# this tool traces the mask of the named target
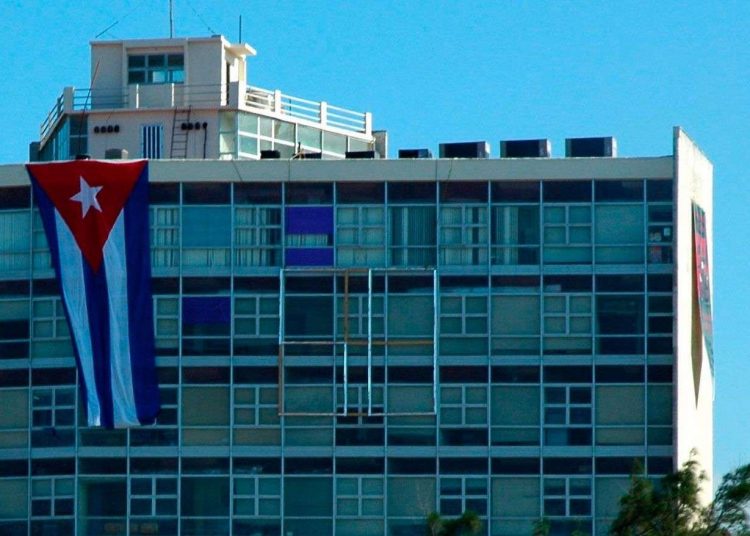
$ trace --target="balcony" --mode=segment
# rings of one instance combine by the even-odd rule
[[[312,101],[285,94],[278,90],[273,91],[247,85],[237,82],[233,82],[228,85],[193,85],[172,83],[144,85],[134,84],[121,88],[65,88],[40,126],[40,139],[42,146],[52,133],[64,113],[112,110],[133,110],[179,108],[225,108],[246,111],[282,120],[305,124],[328,130],[334,130],[349,134],[353,133],[372,136],[372,115],[368,112],[359,112],[331,105],[323,101]]]

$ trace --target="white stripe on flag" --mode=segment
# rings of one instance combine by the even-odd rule
[[[77,244],[68,227],[56,209],[55,211],[55,223],[58,242],[60,272],[61,276],[62,290],[70,317],[71,330],[75,339],[86,390],[88,423],[91,426],[101,426],[101,414],[100,403],[96,389],[88,313],[87,308],[83,266],[83,259]]]
[[[103,250],[107,284],[109,294],[110,362],[114,425],[118,427],[139,424],[136,409],[132,375],[129,333],[129,307],[128,298],[124,209],[119,215],[111,231]]]

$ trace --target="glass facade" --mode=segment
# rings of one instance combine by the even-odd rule
[[[0,534],[106,534],[421,535],[431,510],[451,517],[472,509],[482,518],[484,535],[527,535],[542,516],[552,521],[552,534],[605,534],[636,462],[657,476],[673,470],[674,185],[670,179],[615,180],[411,181],[232,182],[228,181],[152,183],[150,213],[157,364],[163,408],[156,426],[107,431],[85,427],[71,343],[41,225],[28,187],[2,188],[0,198],[0,406]],[[255,117],[234,118],[241,132],[253,133],[238,148],[276,148],[279,123],[264,125]],[[338,152],[347,142],[298,132],[303,147]]]

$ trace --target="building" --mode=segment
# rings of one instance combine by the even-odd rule
[[[188,135],[188,160],[150,160],[151,255],[158,370],[163,410],[156,426],[104,431],[84,425],[72,347],[44,236],[23,165],[0,166],[0,405],[0,534],[130,534],[423,535],[426,514],[436,510],[449,517],[470,509],[480,514],[487,535],[527,535],[538,518],[551,519],[554,534],[606,534],[636,460],[654,477],[674,470],[696,449],[703,468],[711,473],[713,386],[709,323],[702,327],[693,220],[702,208],[711,259],[712,166],[691,140],[676,127],[672,156],[617,158],[611,139],[570,139],[565,158],[550,158],[547,141],[503,142],[500,158],[486,158],[484,144],[444,145],[439,158],[289,160],[300,150],[346,155],[340,138],[335,152],[324,145],[331,130],[322,115],[314,125],[271,106],[245,113],[241,99],[190,114],[202,126]],[[194,77],[192,43],[242,60],[252,49],[215,39],[148,42],[147,58],[164,53],[167,70],[149,70],[152,59],[141,60],[143,42],[94,43],[93,80],[172,80],[167,85],[127,85],[128,107],[99,110],[94,94],[85,114],[70,107],[74,92],[66,90],[58,116],[44,125],[37,156],[68,155],[74,138],[98,159],[109,149],[126,149],[131,156],[170,156],[181,106],[161,102],[154,111],[131,105],[160,94],[186,94],[180,83]],[[379,142],[366,119],[363,131],[339,132],[353,156],[369,156]],[[287,147],[278,160],[238,161],[278,142]],[[229,97],[243,93],[244,68],[229,67]],[[255,150],[242,151],[243,143],[244,121],[257,125]],[[292,123],[295,135],[280,142],[263,132],[283,132]],[[158,130],[160,153],[142,141]],[[181,70],[169,56],[186,45]],[[206,158],[195,152],[195,139],[207,140]],[[316,129],[316,143],[305,143],[303,127]],[[222,126],[231,123],[231,139],[222,145]],[[224,99],[226,88],[215,83],[213,98]],[[214,57],[223,74],[226,56]]]

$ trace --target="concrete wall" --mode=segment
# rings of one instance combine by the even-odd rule
[[[675,171],[676,183],[676,297],[676,329],[675,334],[677,351],[675,372],[676,406],[676,436],[675,440],[676,462],[678,466],[690,458],[691,452],[695,451],[702,469],[712,478],[713,452],[713,414],[714,380],[701,328],[695,280],[696,274],[693,244],[692,203],[696,202],[705,211],[709,251],[709,262],[710,272],[714,272],[713,261],[712,196],[713,186],[713,166],[689,137],[676,126],[674,134]],[[713,480],[704,484],[704,501],[712,498]]]
[[[107,149],[127,149],[131,158],[141,158],[141,126],[148,124],[162,124],[164,133],[162,158],[169,158],[174,114],[174,110],[150,110],[129,110],[125,112],[91,113],[88,119],[88,152],[94,159],[103,159]],[[206,158],[218,158],[218,114],[216,110],[191,110],[190,122],[207,122],[207,130],[188,130],[187,159],[203,159],[203,140],[206,135]],[[119,125],[119,133],[93,134],[94,126]]]

